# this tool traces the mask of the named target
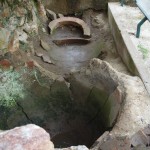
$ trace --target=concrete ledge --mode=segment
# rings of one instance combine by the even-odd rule
[[[130,72],[134,75],[140,76],[150,96],[150,76],[148,72],[146,67],[144,65],[144,61],[142,60],[137,52],[136,48],[132,42],[129,35],[128,34],[120,25],[119,27],[119,21],[115,12],[116,11],[113,7],[114,2],[110,2],[109,4],[108,2],[108,15],[110,27],[116,44],[117,50],[124,63],[125,63]]]

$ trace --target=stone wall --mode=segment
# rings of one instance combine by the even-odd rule
[[[140,78],[136,77],[128,76],[124,74],[120,73],[115,70],[106,62],[95,58],[91,60],[90,65],[85,71],[83,70],[72,75],[71,81],[70,82],[71,86],[71,90],[74,98],[83,108],[87,108],[87,112],[92,116],[94,116],[92,120],[97,119],[97,123],[101,123],[105,128],[109,128],[113,127],[112,131],[112,132],[121,136],[125,136],[127,133],[130,137],[136,132],[147,125],[150,121],[149,117],[145,114],[149,114],[149,109],[150,103],[148,94]],[[113,128],[114,123],[115,125]]]
[[[110,1],[117,1],[118,3],[118,0],[48,0],[50,1],[44,0],[43,2],[46,8],[50,9],[51,10],[52,10],[57,13],[70,14],[81,12],[84,10],[91,8],[97,10],[107,10],[107,2]],[[128,4],[132,4],[135,2],[132,0],[125,0],[125,3]]]

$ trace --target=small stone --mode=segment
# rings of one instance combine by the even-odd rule
[[[33,41],[30,41],[28,42],[30,46],[31,52],[34,56],[35,53],[34,46],[33,45]]]
[[[42,28],[42,30],[45,34],[46,32],[45,28]]]
[[[146,147],[145,145],[139,145],[135,147],[131,150],[150,150],[150,147]]]
[[[146,135],[150,135],[150,125],[149,125],[143,129],[143,131]]]
[[[65,82],[68,88],[70,88],[70,83],[69,82]]]
[[[73,146],[66,148],[55,148],[55,150],[89,150],[86,146],[82,145],[78,145],[80,146]]]
[[[59,13],[58,16],[60,18],[64,17],[64,15]]]
[[[131,139],[131,143],[133,146],[144,145],[148,145],[149,143],[149,139],[147,135],[141,130],[137,132]]]
[[[72,74],[76,72],[78,71],[74,68],[73,67],[70,71],[71,75]]]
[[[103,140],[103,142],[97,147],[90,149],[93,150],[99,150],[97,149],[104,150],[130,150],[131,145],[130,140],[129,138],[125,136],[123,137],[119,137],[115,135],[108,134],[108,136],[107,134],[105,140]]]
[[[25,8],[21,7],[19,7],[17,6],[15,10],[13,11],[15,11],[15,15],[18,17],[23,17],[27,14],[27,10]]]
[[[38,11],[40,15],[42,18],[42,19],[46,19],[46,11],[42,3],[42,1],[37,1],[38,5]]]
[[[102,28],[104,27],[105,23],[105,19],[103,18],[105,18],[103,14],[100,14],[98,15],[92,19],[92,23],[93,27]]]
[[[53,20],[57,19],[57,17],[56,13],[51,10],[47,9],[46,8],[47,13],[47,17]]]
[[[27,43],[27,41],[28,35],[23,31],[18,31],[20,30],[16,31],[18,36],[19,41],[24,42],[22,43]]]
[[[33,61],[30,61],[26,62],[27,67],[31,69],[33,69],[34,66],[34,62]]]
[[[107,132],[106,130],[103,134],[103,135],[100,136],[95,142],[92,146],[91,149],[92,150],[98,149],[103,142],[105,142],[105,141],[107,138],[109,134],[108,130]]]
[[[43,53],[37,52],[35,52],[35,55],[39,57],[43,56]]]
[[[44,50],[49,51],[51,50],[50,46],[48,44],[42,40],[41,41],[41,45]]]
[[[36,13],[32,8],[32,21],[27,23],[25,23],[24,27],[23,25],[23,29],[26,33],[30,34],[34,33],[37,34],[38,32],[38,20],[36,14]]]
[[[91,70],[87,69],[86,70],[85,74],[88,76],[89,75],[91,75]]]
[[[19,25],[19,21],[17,17],[14,15],[10,17],[9,20],[9,31],[16,31],[17,26]]]
[[[22,17],[21,18],[19,25],[19,26],[23,26],[26,22],[26,17],[24,16]]]
[[[80,146],[72,146],[68,149],[71,150],[89,150],[86,146],[82,145],[78,145]]]
[[[64,78],[62,76],[57,79],[57,80],[61,82],[64,82]]]
[[[53,61],[51,61],[49,56],[45,55],[40,56],[42,57],[43,61],[50,64],[55,64],[51,62]]]

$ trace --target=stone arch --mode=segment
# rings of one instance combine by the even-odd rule
[[[90,28],[88,26],[84,21],[78,18],[72,17],[61,17],[63,18],[59,18],[54,20],[49,23],[50,33],[51,35],[53,32],[53,31],[62,25],[66,25],[70,24],[72,25],[81,27],[81,28],[83,31],[83,36],[87,38],[91,36]]]

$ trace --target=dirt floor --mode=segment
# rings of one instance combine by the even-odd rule
[[[141,58],[142,59],[144,60],[144,64],[147,68],[150,74],[150,22],[148,21],[145,22],[141,27],[141,31],[140,38],[136,38],[135,36],[137,28],[137,24],[144,18],[144,16],[138,7],[132,7],[125,5],[122,8],[119,3],[114,3],[114,8],[118,14],[119,14],[117,18],[119,21],[120,26],[126,31],[128,32],[132,41],[135,46],[137,51]]]
[[[34,56],[33,55],[33,59],[37,61],[44,68],[57,74],[63,74],[80,70],[80,68],[85,67],[86,67],[89,62],[92,58],[97,58],[97,57],[108,62],[115,68],[119,71],[124,73],[129,74],[129,73],[116,51],[115,43],[114,43],[109,26],[107,18],[107,14],[104,12],[95,12],[92,10],[88,10],[84,12],[81,18],[88,24],[91,30],[91,42],[87,44],[75,44],[59,46],[55,45],[53,42],[54,39],[74,37],[82,37],[82,31],[79,29],[75,27],[71,26],[64,26],[56,30],[53,35],[50,35],[48,26],[49,20],[47,23],[43,23],[43,27],[39,27],[39,35],[38,39],[37,36],[33,37],[32,42],[33,40],[34,48],[35,52],[41,53],[45,55],[48,55],[54,64],[52,64],[44,63],[40,57]],[[43,49],[40,44],[40,39],[48,44],[50,48],[48,51],[43,50]],[[47,32],[43,32],[43,28],[45,31]]]

